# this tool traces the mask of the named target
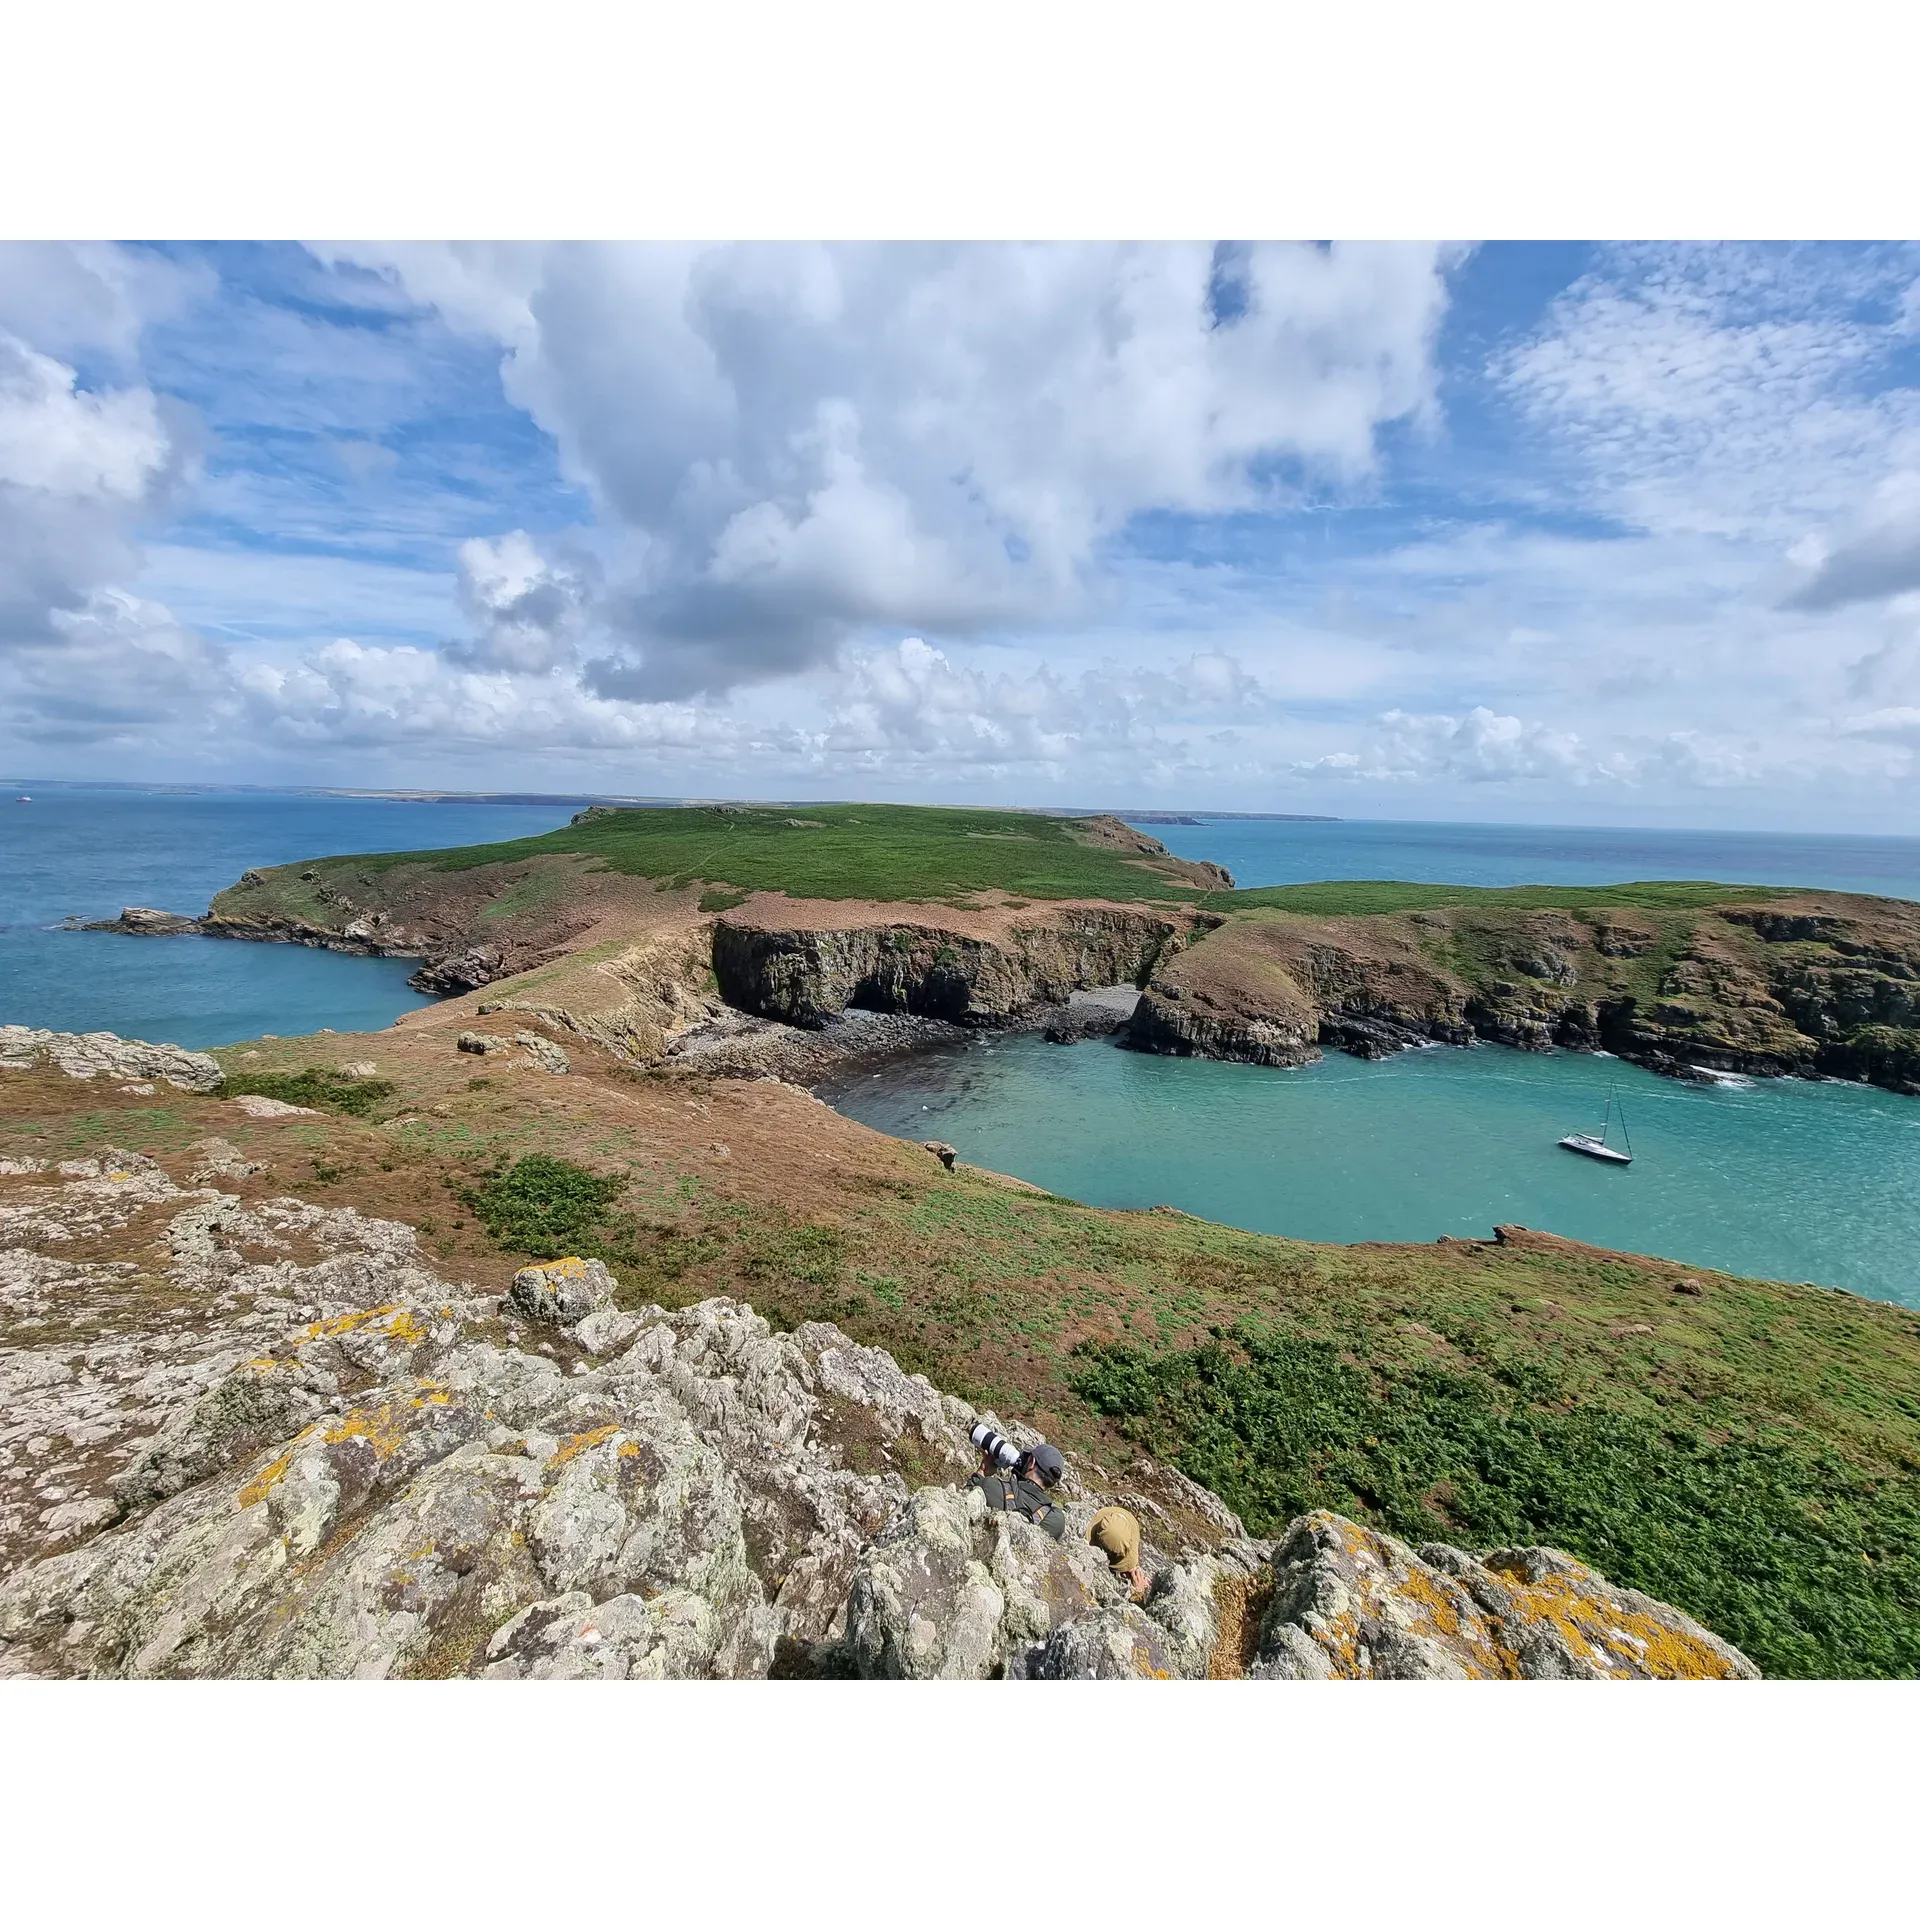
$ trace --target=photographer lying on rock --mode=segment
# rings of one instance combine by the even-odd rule
[[[1067,1514],[1054,1496],[1066,1469],[1063,1455],[1045,1442],[1025,1451],[983,1421],[972,1427],[969,1438],[981,1454],[981,1465],[966,1484],[983,1490],[990,1510],[1022,1513],[1056,1541],[1065,1539]],[[1148,1596],[1152,1581],[1140,1564],[1141,1535],[1137,1518],[1125,1508],[1109,1504],[1095,1513],[1086,1536],[1106,1556],[1111,1571],[1126,1582],[1131,1598],[1138,1603]]]
[[[1044,1443],[1024,1451],[982,1421],[971,1429],[969,1438],[982,1457],[980,1466],[966,1484],[983,1490],[990,1510],[1021,1513],[1057,1541],[1065,1538],[1066,1514],[1054,1495],[1065,1472],[1065,1458],[1056,1448]]]

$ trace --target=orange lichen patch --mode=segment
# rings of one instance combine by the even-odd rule
[[[377,1458],[385,1460],[397,1451],[406,1438],[407,1428],[397,1408],[390,1404],[383,1404],[370,1409],[354,1409],[323,1434],[323,1444],[334,1445],[353,1440],[365,1440],[372,1448]]]
[[[1572,1576],[1555,1573],[1529,1583],[1512,1569],[1493,1569],[1494,1576],[1512,1589],[1516,1614],[1530,1622],[1549,1626],[1564,1638],[1573,1651],[1613,1677],[1627,1678],[1637,1674],[1660,1679],[1731,1679],[1739,1677],[1731,1662],[1703,1641],[1648,1614],[1602,1599]]]
[[[345,1314],[312,1324],[293,1337],[296,1345],[315,1339],[337,1337],[369,1327],[385,1319],[387,1324],[379,1329],[391,1337],[416,1345],[424,1336],[424,1330],[409,1310],[402,1305],[390,1304]]]
[[[549,1276],[559,1279],[581,1278],[585,1272],[585,1261],[577,1256],[565,1256],[551,1261],[531,1264],[518,1270],[517,1277],[521,1274]]]
[[[1146,1648],[1137,1642],[1133,1651],[1133,1663],[1136,1673],[1143,1678],[1161,1680],[1173,1679],[1174,1675],[1170,1670],[1154,1664]]]
[[[1402,1569],[1397,1588],[1403,1598],[1423,1610],[1436,1633],[1447,1640],[1453,1653],[1479,1679],[1511,1679],[1520,1677],[1517,1663],[1478,1618],[1464,1615],[1445,1589],[1423,1568]]]
[[[615,1451],[618,1458],[638,1458],[642,1450],[637,1442],[629,1440],[621,1443]]]
[[[563,1467],[580,1453],[604,1441],[620,1431],[618,1423],[611,1423],[585,1432],[572,1435],[562,1441],[551,1458],[549,1465],[553,1470]]]
[[[289,1449],[274,1460],[240,1491],[237,1497],[239,1506],[245,1510],[265,1498],[286,1473],[293,1459],[293,1449]]]
[[[444,1406],[450,1403],[450,1390],[438,1383],[429,1380],[420,1382],[421,1391],[414,1396],[409,1404],[415,1409],[422,1409],[429,1406]]]

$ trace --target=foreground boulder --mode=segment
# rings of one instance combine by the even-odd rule
[[[599,1263],[567,1260],[525,1270],[499,1301],[442,1282],[407,1227],[296,1202],[181,1188],[144,1157],[117,1151],[95,1161],[0,1163],[0,1441],[19,1469],[0,1497],[0,1673],[81,1676],[624,1678],[764,1677],[981,1678],[1747,1676],[1752,1665],[1686,1617],[1541,1548],[1471,1556],[1442,1546],[1415,1550],[1327,1513],[1306,1516],[1277,1545],[1252,1539],[1217,1499],[1171,1469],[1143,1460],[1112,1481],[1072,1468],[1059,1493],[1070,1524],[1061,1543],[964,1488],[976,1410],[824,1323],[783,1332],[729,1299],[623,1312]],[[1084,1537],[1096,1507],[1117,1496],[1143,1517],[1151,1591],[1138,1605]],[[994,1417],[1022,1445],[1038,1436]]]
[[[1760,1678],[1753,1662],[1690,1617],[1635,1590],[1615,1587],[1571,1557],[1545,1548],[1499,1549],[1478,1556],[1444,1544],[1414,1548],[1333,1514],[1319,1511],[1297,1520],[1272,1554],[1272,1596],[1261,1627],[1254,1677],[1324,1679],[1453,1679]]]

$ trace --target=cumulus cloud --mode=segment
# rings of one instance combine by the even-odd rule
[[[1097,768],[1105,778],[1127,769],[1148,779],[1174,765],[1193,765],[1187,729],[1264,708],[1267,699],[1259,683],[1236,658],[1216,652],[1197,654],[1168,671],[1104,666],[1064,675],[1043,664],[1026,673],[994,673],[958,664],[922,638],[910,638],[890,648],[856,652],[830,684],[827,723],[818,735],[821,754],[855,764],[880,765],[908,759],[923,767],[1001,773],[1018,769],[1050,775]]]
[[[141,386],[94,392],[80,388],[74,368],[0,331],[0,647],[58,645],[64,633],[57,616],[81,613],[92,595],[138,571],[134,529],[163,498],[178,468],[178,453],[155,395]]]
[[[1391,710],[1380,715],[1372,735],[1361,749],[1326,755],[1297,769],[1310,775],[1364,781],[1476,784],[1558,778],[1586,779],[1591,773],[1578,735],[1479,706],[1462,715]]]
[[[524,531],[517,530],[495,540],[471,539],[460,546],[459,600],[474,626],[474,639],[443,650],[456,664],[519,674],[544,673],[574,663],[596,594],[596,570],[587,558],[556,559],[542,552]]]
[[[1098,601],[1097,553],[1143,512],[1216,513],[1270,502],[1301,482],[1352,487],[1374,471],[1380,428],[1433,409],[1432,340],[1446,300],[1443,250],[1416,246],[1258,246],[1222,258],[1205,246],[858,246],[558,247],[353,249],[457,324],[489,334],[505,349],[505,388],[557,441],[565,467],[626,537],[622,567],[604,609],[617,645],[593,668],[592,685],[611,698],[684,697],[818,666],[851,634],[890,627],[959,638],[1081,617]]]

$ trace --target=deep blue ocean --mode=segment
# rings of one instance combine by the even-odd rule
[[[1858,1087],[1792,1081],[1713,1089],[1677,1085],[1603,1057],[1435,1048],[1367,1064],[1339,1055],[1294,1072],[1133,1055],[1099,1042],[1064,1049],[1005,1035],[900,1064],[835,1099],[844,1112],[904,1137],[947,1137],[968,1158],[1103,1206],[1171,1205],[1261,1230],[1334,1241],[1482,1234],[1503,1220],[1745,1273],[1819,1281],[1920,1306],[1920,1102]],[[22,805],[0,786],[0,1020],[213,1047],[260,1035],[376,1029],[424,1002],[404,984],[414,962],[366,960],[280,945],[57,932],[64,915],[108,918],[130,904],[197,913],[244,869],[341,852],[416,849],[519,837],[564,825],[571,806],[403,802],[288,794],[40,788]],[[1215,821],[1150,829],[1180,854],[1225,862],[1243,887],[1342,877],[1485,884],[1600,883],[1668,877],[1797,884],[1920,898],[1920,839],[1393,823]],[[1638,1158],[1630,1169],[1607,1168],[1556,1150],[1559,1134],[1598,1123],[1609,1091],[1623,1101]]]

